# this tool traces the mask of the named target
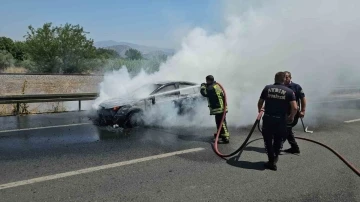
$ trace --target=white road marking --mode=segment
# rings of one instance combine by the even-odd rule
[[[179,151],[168,153],[157,155],[141,158],[111,164],[94,167],[73,171],[46,176],[31,179],[27,180],[14,182],[0,185],[0,190],[10,188],[37,183],[52,180],[63,178],[71,176],[89,173],[102,170],[133,164],[153,160],[164,158],[181,154],[196,152],[203,150],[205,149],[203,148],[195,148],[191,149]]]
[[[344,121],[345,123],[349,123],[356,122],[360,121],[360,119],[356,119],[352,120]]]
[[[0,133],[16,132],[21,131],[37,130],[42,129],[56,128],[65,127],[70,127],[74,126],[87,125],[92,123],[77,123],[79,124],[75,124],[59,125],[53,126],[37,127],[32,128],[16,129],[6,130],[0,131]]]

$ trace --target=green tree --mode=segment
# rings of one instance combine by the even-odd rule
[[[95,51],[97,52],[97,56],[102,59],[112,59],[119,58],[120,56],[115,50],[102,48],[99,48]]]
[[[56,35],[57,27],[52,27],[52,23],[46,23],[40,28],[36,29],[31,26],[28,27],[29,29],[26,36],[26,49],[32,61],[36,63],[36,72],[50,73],[58,70],[60,63],[57,57],[59,52],[58,47],[58,43],[56,40]]]
[[[143,57],[140,51],[139,51],[135,49],[130,49],[132,48],[128,49],[125,53],[125,57],[126,55],[127,59],[134,60],[139,60],[143,59]]]
[[[23,61],[27,59],[26,47],[25,42],[19,41],[15,41],[14,43],[14,47],[12,52],[11,52],[14,58],[19,61]]]
[[[14,47],[14,43],[12,39],[7,37],[0,37],[0,50],[2,50],[6,51],[10,53],[13,51]]]
[[[11,54],[16,60],[22,61],[27,58],[26,57],[25,43],[20,41],[13,41],[12,39],[5,37],[0,37],[0,50],[4,50]]]
[[[13,66],[15,61],[12,55],[8,51],[4,50],[0,50],[0,68],[1,70],[5,68]]]
[[[67,73],[80,73],[89,69],[88,62],[86,61],[92,60],[96,58],[96,49],[93,45],[93,39],[87,39],[86,33],[83,28],[78,25],[65,24],[64,26],[59,26],[53,27],[51,23],[45,23],[42,28],[35,29],[31,26],[29,26],[29,31],[26,36],[26,47],[31,58],[36,64],[38,67],[36,71],[50,73],[50,72]]]
[[[21,41],[13,41],[12,39],[5,37],[0,37],[0,50],[6,51],[7,53],[11,54],[14,60],[16,60],[16,63],[20,62],[26,59],[26,56],[25,43]],[[4,57],[4,52],[3,55]]]
[[[68,23],[63,27],[57,27],[57,42],[59,46],[59,53],[58,57],[59,57],[61,63],[60,70],[69,73],[79,73],[87,70],[91,67],[88,67],[86,61],[91,60],[96,58],[96,49],[93,44],[95,42],[91,39],[87,39],[86,33],[83,28],[78,25],[72,25]]]

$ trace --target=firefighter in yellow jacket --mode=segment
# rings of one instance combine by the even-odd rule
[[[220,126],[224,110],[224,95],[222,90],[220,86],[217,84],[212,75],[208,75],[206,78],[206,83],[202,83],[201,85],[200,92],[203,96],[207,98],[208,102],[208,106],[210,110],[210,115],[215,115],[215,119],[217,127],[217,130]],[[225,143],[229,143],[229,133],[226,122],[225,118],[221,128],[222,126],[221,131],[219,138]],[[226,105],[226,114],[228,111],[228,109]],[[214,134],[215,139],[216,138],[216,134]]]

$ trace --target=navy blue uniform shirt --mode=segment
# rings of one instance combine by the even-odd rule
[[[295,101],[296,99],[294,91],[282,84],[274,83],[276,84],[271,85],[267,85],[263,90],[260,97],[261,99],[265,100],[265,114],[267,114],[273,116],[277,116],[285,119],[290,112],[289,109],[291,109],[290,107],[290,103],[291,101]]]
[[[290,84],[289,84],[285,86],[293,90],[295,94],[297,103],[298,103],[299,106],[300,102],[300,98],[301,99],[305,97],[305,95],[301,86],[298,84],[291,81]]]

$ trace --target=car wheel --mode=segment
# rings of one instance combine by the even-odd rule
[[[127,119],[125,125],[126,127],[131,128],[141,126],[145,125],[144,124],[143,113],[141,112],[133,112],[132,114],[131,112]]]

